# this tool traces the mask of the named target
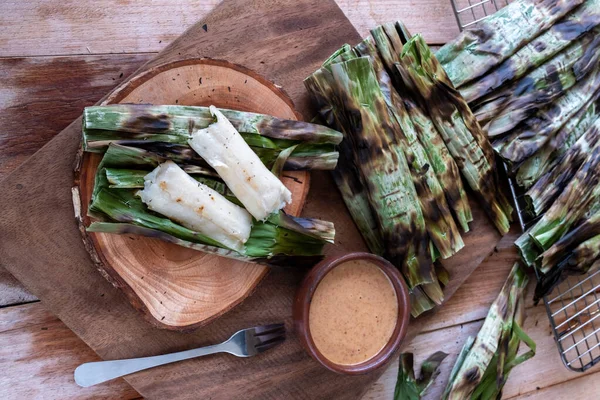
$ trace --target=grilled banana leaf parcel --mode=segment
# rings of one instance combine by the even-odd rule
[[[528,278],[524,269],[518,263],[515,264],[499,294],[492,305],[482,326],[475,339],[469,338],[458,358],[452,370],[448,384],[441,398],[460,400],[467,399],[482,400],[497,399],[501,398],[502,390],[512,369],[535,355],[536,345],[525,333],[521,328],[525,319],[524,299]],[[519,355],[519,348],[522,341],[530,350]]]
[[[552,25],[549,29],[530,41],[514,54],[488,73],[460,88],[460,92],[470,104],[492,92],[506,83],[520,78],[529,70],[539,66],[569,46],[580,37],[600,25],[600,0],[586,0],[581,6],[576,8],[566,17]]]
[[[417,138],[425,150],[440,184],[443,188],[448,204],[452,210],[458,223],[465,233],[469,230],[468,224],[473,218],[469,202],[460,177],[460,172],[446,145],[429,117],[413,98],[413,93],[407,89],[394,64],[401,62],[402,47],[411,37],[399,21],[394,24],[386,24],[375,28],[371,31],[372,37],[359,44],[356,49],[362,55],[372,55],[372,42],[375,42],[377,52],[372,57],[376,60],[381,60],[388,72],[394,86],[387,91],[396,91],[399,95],[414,128]],[[384,79],[380,77],[380,84],[382,88],[390,85],[381,83]]]
[[[443,258],[448,258],[464,247],[464,243],[454,220],[443,189],[432,167],[432,163],[424,147],[418,139],[416,128],[407,111],[402,100],[392,85],[391,78],[385,70],[371,39],[367,39],[355,47],[362,56],[368,56],[376,74],[380,88],[390,112],[399,128],[396,137],[405,153],[419,200],[430,238]]]
[[[157,238],[184,246],[244,261],[281,264],[284,259],[288,265],[311,265],[321,257],[324,244],[332,239],[334,233],[332,224],[324,221],[296,219],[281,213],[272,215],[266,222],[257,222],[241,207],[239,202],[217,177],[208,177],[190,167],[152,157],[139,149],[111,144],[97,169],[94,191],[88,213],[95,221],[87,229],[92,232],[131,233]],[[227,222],[233,214],[238,216]],[[186,168],[192,175],[185,173]]]
[[[83,122],[84,151],[104,152],[110,143],[114,143],[147,149],[160,153],[167,158],[180,157],[190,157],[189,139],[194,131],[206,128],[215,121],[208,107],[180,106],[162,106],[121,104],[117,105],[87,107],[84,111]],[[334,169],[337,162],[337,152],[334,147],[343,139],[341,133],[326,127],[301,121],[285,120],[266,115],[223,109],[223,114],[228,118],[244,139],[265,165],[269,168],[278,161],[287,150],[286,157],[283,161],[286,169]]]
[[[600,119],[598,119],[586,133],[572,146],[566,152],[557,163],[557,165],[537,181],[525,194],[525,199],[528,210],[533,216],[540,216],[543,212],[547,210],[557,197],[562,193],[564,189],[571,181],[580,167],[584,163],[595,148],[599,147],[600,143]]]
[[[570,257],[571,253],[582,244],[598,235],[600,231],[600,212],[597,211],[588,218],[586,218],[541,255],[541,272],[546,274],[565,259]]]
[[[551,269],[547,274],[543,275],[536,286],[534,297],[534,303],[537,303],[544,296],[552,292],[553,289],[571,275],[582,275],[597,270],[600,266],[600,235],[598,235],[582,243],[573,250],[558,264]]]
[[[600,203],[600,147],[596,147],[579,169],[560,195],[544,215],[531,229],[529,235],[541,249],[547,250],[563,236],[578,221],[587,213],[591,212],[599,207]]]
[[[486,212],[499,231],[503,234],[509,231],[512,211],[512,207],[502,191],[495,165],[495,156],[488,141],[467,105],[458,92],[444,82],[444,77],[433,59],[433,55],[421,37],[417,34],[405,46],[402,54],[403,64],[396,64],[405,84],[420,95],[420,103],[428,112],[433,122],[468,183],[480,200]]]
[[[516,180],[519,185],[524,188],[530,188],[539,179],[557,165],[562,156],[595,122],[600,116],[600,89],[593,96],[584,107],[559,130],[556,135],[552,138],[537,152],[523,163],[518,169],[516,176]]]
[[[534,70],[522,79],[502,90],[500,97],[505,99],[500,105],[494,116],[487,123],[484,128],[490,138],[498,137],[508,132],[520,123],[563,95],[572,87],[583,79],[597,66],[600,55],[600,29],[596,29],[551,60]]]
[[[566,94],[553,103],[522,123],[508,135],[493,142],[494,148],[503,159],[510,163],[518,165],[538,151],[554,136],[565,123],[576,115],[593,97],[595,92],[600,90],[600,66],[596,66],[589,76],[570,89]]]
[[[384,255],[385,247],[374,211],[369,201],[366,185],[362,178],[349,141],[344,139],[339,146],[339,159],[338,166],[332,173],[335,182],[342,195],[343,200],[349,211],[353,220],[371,252],[378,255]],[[335,115],[339,113],[341,108],[333,102],[334,97],[333,78],[330,72],[320,69],[305,79],[304,83],[318,110],[319,115],[326,124],[340,131],[344,131],[341,119]]]
[[[367,189],[370,202],[374,209],[386,248],[386,257],[401,269],[411,288],[423,283],[430,283],[434,279],[428,237],[416,190],[412,182],[410,172],[405,155],[396,138],[396,133],[399,129],[389,112],[369,58],[362,57],[330,65],[337,93],[344,110],[346,140],[350,142]]]
[[[437,57],[447,72],[455,87],[459,89],[468,82],[483,75],[519,50],[522,47],[554,24],[573,9],[584,2],[584,0],[518,0],[511,3],[488,18],[481,21],[475,26],[462,32],[457,38],[440,49],[437,53]]]

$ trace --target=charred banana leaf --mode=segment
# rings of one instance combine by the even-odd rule
[[[556,166],[538,180],[535,185],[528,190],[525,197],[529,212],[534,216],[538,216],[548,209],[554,201],[563,191],[573,178],[581,166],[587,159],[592,151],[599,146],[600,140],[600,120],[596,120],[594,124],[572,147],[568,149],[558,162]]]
[[[471,82],[461,87],[460,91],[463,96],[470,104],[495,90],[506,83],[520,78],[529,70],[542,64],[570,45],[581,36],[600,25],[600,0],[587,0],[583,4],[561,20],[553,24],[549,29],[532,40],[490,72]]]
[[[591,127],[600,116],[600,90],[598,90],[583,108],[561,128],[557,134],[538,152],[524,162],[519,168],[516,175],[516,181],[521,187],[528,188],[532,186],[540,177],[547,173],[556,166],[564,153]]]
[[[484,400],[500,398],[505,383],[512,368],[535,355],[536,345],[521,329],[525,318],[524,301],[524,293],[528,280],[526,272],[517,263],[513,268],[498,296],[492,305],[482,327],[474,341],[469,338],[452,371],[451,376],[442,398],[459,400],[468,399]],[[521,342],[525,343],[529,348],[528,352],[518,355]]]
[[[433,122],[465,178],[480,200],[486,212],[499,231],[504,235],[509,229],[512,211],[512,207],[502,191],[495,165],[495,157],[488,141],[467,105],[458,92],[444,82],[443,75],[439,73],[440,68],[436,68],[432,53],[419,35],[415,35],[404,47],[403,56],[404,64],[396,64],[405,84],[415,92],[420,94],[420,105],[428,110]],[[438,75],[443,80],[437,80]]]
[[[554,24],[573,9],[584,2],[584,0],[520,0],[509,4],[488,18],[481,21],[475,26],[462,32],[457,38],[443,47],[437,52],[437,56],[447,72],[455,87],[459,89],[465,84],[483,75],[517,52],[518,50]]]
[[[553,268],[539,280],[535,290],[534,301],[536,304],[544,296],[552,292],[553,289],[571,275],[581,275],[597,270],[600,266],[600,235],[598,235],[582,243],[566,255],[565,259]]]
[[[405,153],[419,200],[430,238],[444,259],[450,257],[464,247],[464,243],[454,220],[443,189],[439,182],[427,153],[418,138],[416,129],[400,97],[392,85],[391,78],[385,70],[374,46],[372,39],[367,39],[356,46],[356,51],[363,56],[369,56],[390,113],[395,120],[399,128],[396,137]]]
[[[600,87],[600,67],[596,66],[587,78],[573,87],[563,96],[553,103],[522,123],[507,136],[493,142],[494,148],[502,158],[513,164],[518,165],[542,148],[557,132],[566,122],[572,118],[593,98],[594,94]]]
[[[350,142],[362,176],[368,190],[368,195],[376,216],[386,248],[386,257],[401,269],[411,287],[424,283],[430,283],[435,277],[432,270],[432,261],[429,252],[429,239],[416,191],[410,177],[410,172],[405,155],[396,138],[398,128],[389,112],[369,58],[362,57],[330,65],[337,93],[344,110],[346,140]]]
[[[592,238],[598,235],[600,231],[600,212],[597,212],[589,218],[585,218],[581,223],[568,233],[541,255],[541,266],[540,270],[545,274],[549,272],[563,260],[570,257],[571,253],[582,244]]]
[[[597,66],[600,55],[600,30],[594,30],[593,34],[586,35],[582,40],[574,44],[556,57],[532,72],[516,83],[503,90],[507,94],[502,97],[507,99],[494,117],[483,127],[490,138],[498,137],[508,132],[520,123],[563,95],[578,82],[582,80],[591,70]]]
[[[576,173],[560,195],[544,215],[531,229],[530,236],[541,249],[547,250],[563,236],[578,221],[586,214],[598,208],[600,204],[600,147],[596,147]]]
[[[469,230],[468,223],[473,220],[469,202],[460,177],[460,172],[446,145],[429,117],[413,98],[413,94],[407,88],[397,70],[395,64],[400,62],[403,46],[411,38],[401,23],[397,22],[396,24],[388,24],[375,28],[371,32],[374,39],[368,39],[356,47],[357,51],[364,55],[372,54],[372,50],[367,48],[366,43],[371,44],[375,41],[378,50],[377,59],[384,63],[394,87],[399,95],[409,116],[418,139],[430,160],[433,169],[444,191],[447,202],[454,214],[458,223],[465,233]]]

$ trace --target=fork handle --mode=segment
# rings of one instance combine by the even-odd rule
[[[75,382],[80,386],[87,387],[111,380],[120,377],[136,372],[163,365],[206,355],[222,352],[227,352],[226,343],[162,355],[138,358],[120,360],[95,362],[85,363],[77,367],[74,373]]]

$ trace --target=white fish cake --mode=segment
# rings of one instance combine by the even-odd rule
[[[244,253],[244,243],[248,240],[252,226],[252,216],[243,208],[231,202],[219,193],[207,186],[196,181],[171,160],[161,164],[145,177],[144,189],[137,192],[141,199],[147,206],[151,210],[161,214],[192,230],[206,235],[226,247]]]
[[[214,168],[230,189],[253,217],[260,221],[264,221],[269,215],[281,209],[291,202],[292,198],[291,193],[275,175],[267,169],[260,159],[224,115],[216,107],[211,106],[210,111],[218,120],[206,128],[194,131],[189,142],[190,146],[210,165]]]

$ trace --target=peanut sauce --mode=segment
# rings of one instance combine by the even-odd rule
[[[365,260],[353,260],[334,267],[319,283],[312,298],[309,313],[309,329],[315,345],[322,355],[332,362],[339,365],[355,365],[366,361],[378,354],[389,341],[394,331],[398,317],[398,302],[395,290],[389,278],[377,265]]]

